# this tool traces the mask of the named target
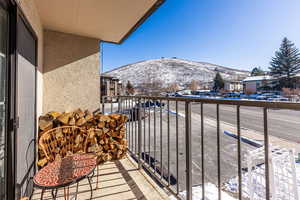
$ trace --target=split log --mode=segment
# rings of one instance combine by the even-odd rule
[[[69,125],[71,126],[75,126],[76,125],[76,121],[74,117],[72,117],[69,121]]]
[[[76,126],[81,127],[82,126],[87,122],[85,118],[83,117],[82,117],[78,119],[76,123]]]
[[[67,147],[75,152],[92,152],[96,154],[99,162],[105,162],[111,160],[123,158],[126,154],[127,148],[127,141],[125,138],[126,131],[124,126],[128,119],[126,115],[116,114],[107,115],[99,114],[94,114],[86,110],[84,112],[80,109],[78,109],[73,112],[67,113],[51,112],[39,118],[39,137],[48,130],[61,126],[78,126],[83,132],[74,137],[74,144],[69,144],[67,134],[72,129],[57,129],[55,136],[56,144],[65,145],[73,145]],[[48,161],[40,147],[38,153],[39,157],[38,166],[42,167],[46,165]],[[59,149],[53,151],[64,156],[72,152],[65,152],[61,153]],[[54,158],[57,159],[61,159],[60,157]]]
[[[70,117],[72,116],[72,113],[64,113],[57,118],[59,122],[60,121],[63,125],[68,125]]]
[[[58,112],[49,112],[48,115],[52,117],[53,119],[57,119],[60,115],[61,116],[62,113]]]
[[[39,126],[40,130],[44,131],[49,130],[52,128],[53,128],[53,118],[52,118],[49,116],[43,116],[39,118]]]

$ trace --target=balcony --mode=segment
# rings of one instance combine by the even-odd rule
[[[125,200],[144,199],[154,199],[158,200],[163,199],[168,199],[166,192],[159,187],[143,170],[138,170],[136,162],[128,156],[124,159],[117,161],[108,162],[100,166],[99,180],[100,184],[98,189],[96,189],[96,174],[93,179],[92,187],[96,190],[93,190],[93,195],[92,199],[110,200],[119,199]],[[87,178],[79,183],[78,191],[77,195],[77,199],[90,199],[90,189]],[[70,199],[74,199],[76,195],[76,184],[69,187]],[[37,200],[41,198],[41,189],[35,189],[31,200]],[[64,190],[63,188],[58,191],[57,198],[59,200],[64,200]],[[52,199],[51,191],[44,191],[43,199]]]
[[[102,113],[119,112],[129,115],[129,121],[126,125],[127,131],[128,149],[132,157],[134,157],[139,166],[145,170],[160,186],[168,191],[174,198],[185,199],[242,199],[298,199],[298,184],[300,177],[297,173],[300,165],[295,161],[300,151],[297,132],[300,128],[295,121],[300,109],[300,104],[294,103],[234,100],[203,99],[195,98],[180,98],[137,96],[121,96],[111,103],[102,105]],[[277,185],[289,185],[283,188]],[[282,116],[283,121],[279,120]]]
[[[228,200],[243,199],[298,199],[299,165],[295,160],[300,151],[299,144],[291,139],[277,134],[281,132],[276,117],[283,115],[291,115],[283,126],[287,129],[289,122],[294,126],[286,132],[296,131],[300,127],[291,120],[300,111],[300,104],[294,103],[230,100],[136,96],[121,96],[117,97],[105,97],[111,98],[110,103],[102,104],[102,113],[121,113],[129,116],[129,120],[126,124],[126,138],[128,142],[128,154],[125,159],[108,162],[101,165],[99,178],[100,188],[93,191],[93,199],[210,199],[224,199]],[[90,189],[87,180],[80,182],[77,199],[89,199]],[[70,186],[69,191],[71,197],[75,197],[76,186]],[[254,131],[248,128],[249,123],[255,123],[260,122],[254,126],[261,127]],[[40,199],[41,191],[35,190],[32,199]],[[58,199],[63,199],[64,190],[62,188],[58,193]],[[44,199],[51,199],[51,190],[44,194]],[[91,186],[95,189],[96,175]],[[278,187],[278,185],[287,185],[287,187]],[[233,120],[230,124],[227,120]]]

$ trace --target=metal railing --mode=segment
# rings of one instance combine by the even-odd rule
[[[216,125],[216,155],[217,159],[216,166],[216,185],[218,189],[218,199],[222,199],[221,162],[221,143],[220,138],[221,134],[220,129],[220,106],[228,105],[233,106],[235,110],[236,124],[237,165],[238,189],[238,199],[243,199],[242,194],[242,156],[241,133],[241,107],[252,107],[261,108],[263,120],[263,132],[265,156],[265,199],[271,199],[270,189],[269,164],[269,144],[268,121],[268,109],[285,109],[300,110],[300,104],[298,103],[233,100],[203,99],[198,98],[133,96],[120,96],[111,98],[116,100],[106,101],[108,104],[102,104],[102,113],[117,112],[127,114],[129,119],[126,125],[128,145],[128,150],[138,163],[139,169],[144,169],[171,193],[180,199],[179,193],[184,190],[186,191],[186,199],[192,200],[192,187],[200,181],[202,192],[202,199],[205,199],[206,166],[205,165],[206,156],[205,139],[205,105],[215,105]],[[200,150],[200,159],[201,163],[198,167],[200,172],[201,179],[193,180],[194,175],[192,170],[193,160],[193,151]],[[192,110],[199,109],[200,123],[197,123],[195,128],[201,141],[194,146],[195,142],[195,135],[191,133],[192,125]],[[172,120],[169,116],[172,115]],[[183,111],[181,114],[180,109]],[[105,102],[103,98],[102,102]]]

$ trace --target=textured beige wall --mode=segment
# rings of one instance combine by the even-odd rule
[[[88,109],[93,111],[100,107],[100,87],[99,64],[99,41],[95,39],[78,36],[52,31],[44,31],[44,72],[43,113],[51,111],[71,111],[77,108]]]
[[[37,116],[41,115],[42,111],[42,107],[43,103],[42,104],[43,96],[43,79],[42,75],[43,69],[43,29],[38,11],[34,0],[17,0],[17,2],[19,6],[22,10],[27,19],[31,25],[38,39],[38,62],[37,83]]]

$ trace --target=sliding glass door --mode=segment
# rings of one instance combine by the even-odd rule
[[[6,131],[7,126],[7,98],[7,81],[8,83],[7,74],[8,67],[7,54],[8,50],[7,46],[8,42],[8,14],[0,5],[0,199],[6,199],[5,193],[6,185],[6,140],[7,134],[6,136],[7,130]]]
[[[22,196],[30,196],[33,186],[31,178],[35,172],[35,155],[36,151],[35,146],[36,116],[36,72],[37,40],[32,30],[32,28],[15,5],[6,0],[0,0],[0,200],[14,199],[18,199]]]
[[[33,185],[29,178],[34,175],[35,159],[35,125],[36,87],[36,40],[24,18],[20,15],[17,16],[17,52],[16,56],[17,60],[16,64],[17,66],[17,78],[16,113],[18,117],[18,124],[15,143],[16,155],[16,160],[17,164],[16,169],[16,190],[17,198],[21,196],[28,196],[31,194]]]

